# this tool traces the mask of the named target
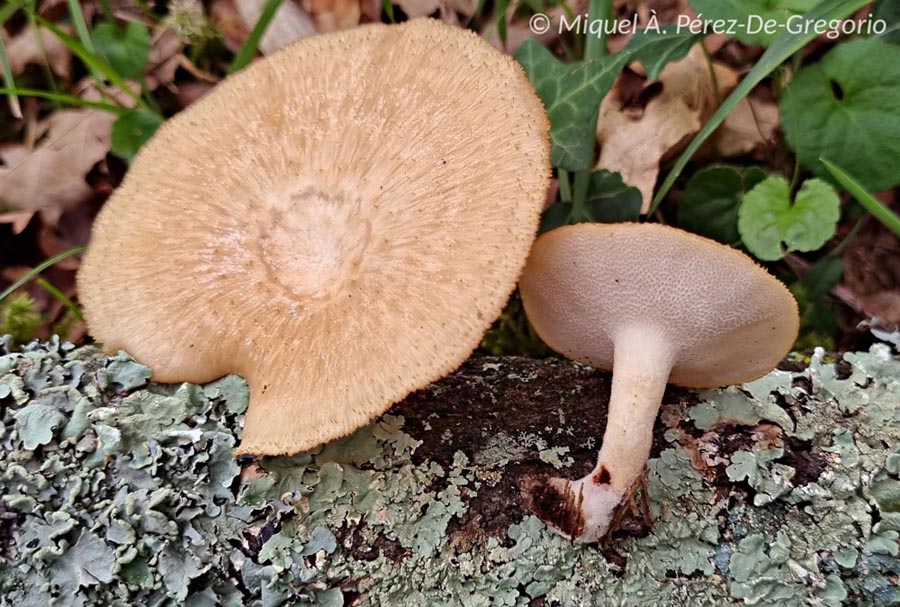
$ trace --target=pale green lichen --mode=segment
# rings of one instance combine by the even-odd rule
[[[410,437],[400,416],[390,415],[348,437],[308,453],[238,465],[231,456],[249,397],[245,383],[233,376],[203,387],[147,385],[149,371],[124,355],[108,358],[92,348],[77,349],[56,342],[29,345],[22,353],[0,353],[0,605],[263,605],[482,606],[513,605],[682,606],[761,605],[900,606],[900,364],[884,346],[846,357],[851,375],[842,375],[818,353],[802,373],[777,372],[743,387],[702,393],[702,402],[670,411],[663,449],[650,461],[647,488],[655,521],[647,536],[614,538],[610,553],[572,544],[549,533],[538,519],[527,514],[496,536],[459,531],[486,487],[495,487],[508,467],[529,454],[558,465],[569,465],[565,403],[548,406],[546,437],[497,435],[476,451],[462,449],[443,465],[415,455],[425,440],[443,441],[438,432]]]

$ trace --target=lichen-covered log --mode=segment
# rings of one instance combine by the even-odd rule
[[[573,545],[553,535],[521,504],[520,487],[559,468],[570,477],[590,468],[603,427],[609,375],[557,360],[475,358],[456,374],[410,397],[380,420],[348,437],[301,456],[233,461],[248,394],[243,381],[232,376],[203,387],[148,385],[149,371],[124,355],[108,358],[92,348],[77,349],[51,341],[15,354],[0,352],[0,604],[21,606],[213,605],[542,606],[900,605],[900,363],[884,345],[830,365],[816,355],[793,372],[778,371],[742,387],[700,393],[672,390],[665,397],[646,485],[655,522],[631,519],[604,548]]]

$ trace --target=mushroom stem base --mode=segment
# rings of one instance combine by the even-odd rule
[[[596,467],[586,476],[573,482],[555,477],[530,488],[529,500],[535,513],[555,531],[576,542],[587,543],[599,541],[610,531],[619,509],[632,495],[643,474],[652,444],[652,432],[672,365],[671,348],[663,332],[639,327],[620,331],[615,340],[614,371],[607,423]]]
[[[600,541],[606,534],[615,515],[621,504],[628,500],[626,494],[595,483],[588,477],[573,481],[557,477],[537,481],[525,490],[526,505],[555,532],[576,543],[590,543]]]

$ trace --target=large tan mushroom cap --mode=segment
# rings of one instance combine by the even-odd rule
[[[297,452],[353,431],[408,394],[453,370],[470,354],[512,291],[534,237],[549,178],[549,127],[543,107],[520,67],[474,34],[427,19],[396,26],[376,25],[305,39],[227,79],[206,97],[164,125],[140,153],[123,184],[100,214],[78,279],[90,333],[109,350],[124,349],[153,368],[156,380],[205,382],[230,372],[244,374],[251,387],[251,403],[239,453],[274,454]]]
[[[584,224],[562,227],[544,234],[536,241],[520,284],[524,307],[536,331],[550,347],[573,359],[601,369],[612,369],[615,335],[624,330],[662,335],[673,349],[670,383],[695,388],[720,386],[752,380],[772,370],[790,349],[799,329],[797,304],[783,284],[741,252],[708,239],[658,224]]]

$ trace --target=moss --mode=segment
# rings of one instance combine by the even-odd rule
[[[701,402],[677,392],[668,395],[648,473],[648,492],[656,521],[649,527],[631,521],[606,549],[575,546],[547,532],[540,520],[523,512],[511,478],[564,465],[577,469],[593,457],[586,443],[580,400],[596,399],[606,376],[560,361],[501,359],[477,362],[351,436],[298,456],[234,462],[230,451],[237,442],[248,397],[246,384],[232,376],[205,386],[148,384],[149,371],[123,354],[108,359],[93,348],[76,348],[53,341],[0,355],[0,603],[14,605],[342,605],[405,606],[584,605],[900,605],[900,364],[883,345],[847,358],[849,377],[816,353],[805,371],[775,373],[738,389],[703,392]],[[534,400],[530,415],[513,416],[523,397]],[[468,410],[440,403],[469,394]],[[498,419],[482,418],[481,407],[498,412]]]

